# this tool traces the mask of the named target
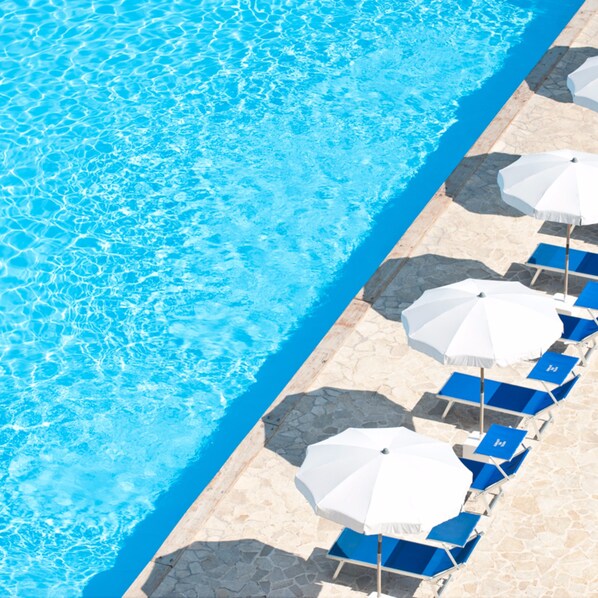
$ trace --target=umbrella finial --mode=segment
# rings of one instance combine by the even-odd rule
[[[571,163],[576,163],[578,162],[578,158],[577,157],[573,157],[571,160]]]
[[[389,449],[387,448],[385,448],[381,450],[381,454],[387,455],[388,453],[389,455]]]
[[[483,292],[481,292],[476,296],[479,298],[485,298],[486,296],[487,295]]]

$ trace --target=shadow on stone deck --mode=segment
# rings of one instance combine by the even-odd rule
[[[176,555],[176,576],[171,573],[165,577],[162,570],[155,567],[141,590],[153,598],[231,598],[235,597],[252,598],[264,597],[279,598],[316,598],[320,593],[323,582],[332,583],[338,587],[342,596],[342,587],[368,593],[375,589],[375,570],[348,564],[336,580],[331,579],[338,563],[326,557],[327,549],[315,548],[307,559],[276,548],[254,539],[239,539],[230,541],[194,542]],[[417,581],[383,572],[383,589],[392,591],[397,598],[411,598],[419,586]]]
[[[525,80],[531,90],[540,95],[560,103],[572,103],[572,98],[567,86],[567,76],[584,63],[587,58],[598,55],[598,49],[590,47],[578,47],[554,46],[547,51],[542,60],[546,65],[547,69],[551,69],[547,77],[535,68]]]
[[[253,539],[239,539],[231,541],[194,542],[175,555],[176,575],[170,574],[165,577],[159,568],[155,567],[141,590],[155,598],[179,596],[202,598],[213,597],[223,598],[237,596],[251,597],[266,596],[319,596],[322,579],[331,579],[335,566],[333,562],[326,558],[326,551],[316,548],[308,560]],[[158,591],[154,590],[159,583]]]
[[[575,242],[578,241],[598,245],[598,224],[591,225],[575,226],[571,234],[571,247],[576,248]],[[567,224],[559,223],[545,221],[539,230],[539,233],[551,236],[559,237],[563,239],[563,247],[566,236]]]
[[[388,276],[392,276],[392,280],[380,297],[374,302],[372,307],[386,319],[394,321],[400,321],[402,311],[422,295],[424,291],[441,286],[455,283],[467,278],[473,278],[495,280],[502,280],[501,276],[482,262],[477,260],[453,258],[435,254],[424,254],[424,255],[400,259],[389,259],[381,266],[380,271],[385,270]],[[364,289],[364,300],[368,300],[372,293],[367,283]]]
[[[550,295],[563,292],[564,282],[564,277],[563,273],[543,271],[532,288],[536,290],[544,292]],[[526,286],[530,286],[531,280],[536,270],[521,263],[513,262],[505,275],[505,279],[512,280],[517,280]],[[569,276],[569,285],[568,294],[578,296],[585,286],[587,279],[578,277],[572,274]]]
[[[445,419],[441,418],[448,402],[440,398],[433,392],[425,392],[412,410],[412,415],[415,417],[444,423],[469,432],[479,429],[479,407],[475,405],[454,404]],[[486,409],[484,416],[486,430],[494,423],[510,427],[518,427],[523,418]],[[501,372],[501,368],[486,369],[486,375],[490,378],[503,381],[506,377]],[[446,380],[458,368],[447,366]],[[459,455],[458,447],[454,447]]]
[[[307,393],[289,396],[263,418],[266,424],[277,425],[278,430],[268,438],[265,446],[298,468],[303,463],[307,446],[339,433],[350,427],[390,427],[403,426],[414,430],[411,414],[404,407],[390,400],[379,392],[324,387]]]
[[[498,215],[508,217],[518,218],[524,216],[521,212],[510,206],[502,200],[497,180],[498,172],[516,161],[521,155],[499,152],[493,152],[486,154],[481,154],[463,157],[458,169],[449,176],[445,184],[445,192],[454,202],[470,212],[485,215]]]

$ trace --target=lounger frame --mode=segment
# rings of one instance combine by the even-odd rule
[[[554,420],[549,410],[560,404],[554,398],[551,393],[549,393],[555,404],[549,406],[537,414],[533,415],[529,415],[516,411],[484,405],[484,410],[490,410],[522,418],[521,422],[524,427],[529,423],[532,424],[534,431],[532,438],[539,441],[547,426]],[[457,403],[470,406],[474,406],[470,401],[438,394],[438,398],[449,401],[441,417],[445,419],[453,405]],[[538,416],[541,414],[548,410],[547,417],[543,418]]]
[[[519,411],[498,407],[487,404],[484,405],[484,409],[503,413],[522,418],[522,423],[525,427],[530,421],[534,430],[534,434],[533,438],[539,440],[546,428],[553,420],[551,410],[556,407],[560,407],[560,401],[557,400],[553,394],[554,388],[551,392],[544,383],[545,391],[552,400],[552,404],[548,405],[543,409],[534,414],[526,414]],[[438,393],[437,397],[448,402],[448,403],[442,414],[441,418],[445,419],[453,405],[457,403],[474,407],[476,404],[471,401]],[[577,374],[573,377],[578,379],[580,375]],[[570,380],[564,384],[569,384]]]
[[[551,272],[556,273],[564,273],[564,268],[558,268],[545,265],[540,265],[534,264],[527,262],[526,266],[537,269],[533,276],[529,286],[533,286],[543,271]],[[587,273],[581,273],[574,271],[569,271],[569,275],[587,279],[590,280],[598,281],[598,276]]]
[[[441,596],[455,571],[464,565],[457,565],[434,577],[428,577],[382,566],[381,570],[395,574],[413,578],[429,583],[434,593],[437,598]],[[359,566],[366,567],[376,570],[378,566],[365,562],[347,558],[343,559],[329,554],[328,558],[339,561],[338,565],[333,576],[333,581],[337,578],[345,564],[354,564]]]
[[[564,255],[563,258],[563,266],[558,266],[560,267],[544,264],[538,264],[530,262],[530,261],[539,249],[543,246],[548,246],[558,250],[566,251],[565,249],[548,243],[540,243],[536,248],[533,253],[527,261],[525,265],[536,270],[531,281],[530,286],[533,286],[542,272],[544,271],[556,273],[564,273]],[[590,272],[581,272],[574,269],[569,269],[569,275],[596,281],[598,278],[598,274],[593,274]],[[580,253],[591,254],[594,256],[597,254],[583,250],[578,250],[572,249],[571,252]]]
[[[489,516],[500,499],[503,495],[503,485],[516,476],[526,456],[524,456],[521,462],[513,474],[507,474],[497,459],[490,457],[487,465],[492,465],[497,468],[504,477],[483,489],[470,488],[468,495],[466,500],[482,498],[486,504],[482,515]],[[529,455],[532,449],[532,447],[522,445],[523,451]],[[514,459],[519,458],[520,452],[512,458]],[[472,459],[465,459],[471,461],[475,461]]]
[[[587,363],[598,346],[598,330],[595,332],[579,340],[573,340],[561,337],[560,342],[566,345],[573,346],[578,353],[580,360],[580,365],[587,366]],[[598,322],[590,310],[588,310],[590,317],[589,319]],[[567,314],[563,314],[565,317],[574,318],[582,321],[585,318],[578,318],[575,316],[570,316]]]
[[[465,566],[466,562],[458,564],[453,557],[450,551],[453,546],[448,545],[430,544],[445,550],[453,564],[453,566],[433,576],[426,576],[407,571],[381,566],[382,571],[413,578],[429,583],[434,592],[435,598],[441,596],[444,591],[454,572]],[[331,579],[335,580],[340,573],[344,565],[348,563],[376,570],[378,565],[350,558],[344,558],[329,554],[326,556],[333,560],[340,561]],[[483,533],[476,530],[467,541],[467,543],[477,537],[481,537]],[[342,534],[342,531],[335,541],[335,545]]]

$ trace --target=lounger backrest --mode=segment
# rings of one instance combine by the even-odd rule
[[[501,467],[506,474],[510,477],[516,474],[525,459],[531,450],[531,447],[529,447],[514,457],[508,462],[501,464]]]
[[[494,464],[468,459],[460,458],[460,461],[472,472],[473,476],[472,488],[476,490],[484,492],[496,485],[501,483],[506,479],[501,471]],[[507,462],[501,463],[501,468],[507,476],[511,477],[516,473],[532,448],[527,448]]]
[[[466,563],[483,534],[480,534],[475,536],[466,543],[463,547],[451,549],[451,554],[459,566]]]
[[[580,375],[576,375],[570,380],[566,382],[552,391],[552,394],[557,401],[560,401],[568,396],[568,395],[579,379]]]
[[[406,540],[401,540],[387,558],[383,558],[382,564],[385,569],[404,574],[417,575],[426,578],[434,578],[454,569],[455,565],[448,552],[445,548],[411,542]],[[450,549],[450,554],[458,566],[466,562],[480,535],[476,535],[462,547],[455,547]]]
[[[561,337],[563,339],[575,342],[587,341],[587,340],[598,332],[598,326],[594,320],[563,314],[558,314],[563,324],[563,333]]]
[[[405,569],[429,578],[434,578],[445,574],[455,568],[455,563],[459,566],[466,563],[481,536],[477,534],[462,547],[455,547],[450,549],[450,553],[452,560],[444,548],[436,548],[433,553],[427,553],[423,552],[423,546],[419,545],[417,550],[420,554],[419,558],[415,557],[415,560],[419,560],[419,571],[417,571],[417,565],[410,564]],[[407,565],[407,559],[402,564]]]
[[[479,521],[481,517],[480,514],[462,511],[459,515],[436,526],[429,532],[425,539],[457,546],[463,546],[466,544]]]
[[[480,491],[484,491],[496,484],[502,481],[504,477],[498,468],[493,464],[470,459],[460,458],[460,461],[472,472],[473,478],[471,488]]]

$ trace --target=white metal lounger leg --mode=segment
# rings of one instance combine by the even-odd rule
[[[531,422],[535,431],[535,433],[533,437],[534,440],[539,440],[541,435],[541,430],[538,426],[536,419],[534,417],[530,417]]]
[[[483,515],[488,516],[490,515],[497,502],[502,495],[502,488],[499,488],[497,494],[491,494],[487,492],[480,492],[476,491],[472,496],[473,500],[477,500],[480,496],[483,500],[484,504],[484,508]],[[493,498],[489,498],[490,495]]]
[[[489,495],[486,493],[482,493],[482,497],[485,504],[483,515],[487,516],[491,513],[492,507],[491,508],[492,502],[489,498]]]
[[[500,487],[497,494],[493,495],[492,499],[489,501],[487,501],[488,506],[486,515],[487,514],[489,515],[502,495],[504,491]]]
[[[434,584],[434,589],[435,597],[439,598],[444,591],[449,582],[452,577],[452,574],[449,574],[447,577],[440,580],[440,584]]]
[[[345,561],[340,561],[333,575],[333,580],[337,578],[339,574],[345,563]]]
[[[580,365],[584,367],[587,365],[586,360],[586,355],[583,348],[580,344],[576,344],[576,349],[579,355],[580,359]]]
[[[553,417],[551,413],[547,413],[548,417],[542,424],[539,429],[538,436],[538,440],[542,434],[543,436],[543,434],[545,430],[553,420]]]
[[[584,365],[586,365],[593,353],[596,348],[596,343],[594,340],[594,343],[593,343],[585,354],[584,357]]]
[[[543,270],[542,268],[537,268],[535,273],[530,283],[530,286],[533,286],[537,280],[539,276]]]
[[[443,413],[441,418],[444,419],[450,410],[452,406],[455,403],[452,401],[448,401],[448,403]]]

